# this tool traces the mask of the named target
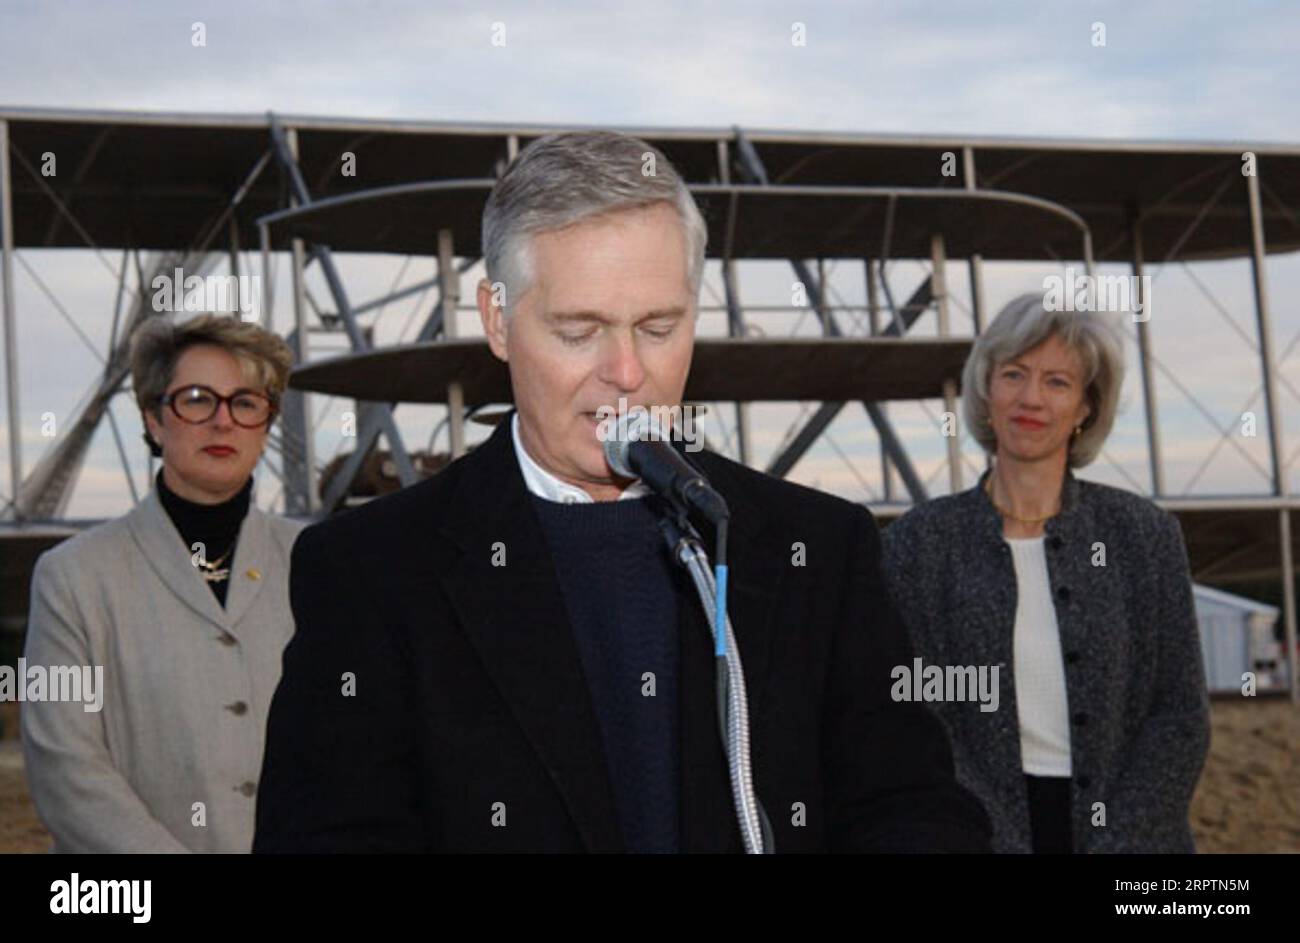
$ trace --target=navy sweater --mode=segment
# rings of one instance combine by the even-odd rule
[[[678,848],[678,675],[677,610],[673,569],[666,544],[657,528],[656,498],[565,505],[532,496],[549,544],[602,737],[611,783],[627,849],[633,852],[676,852]]]

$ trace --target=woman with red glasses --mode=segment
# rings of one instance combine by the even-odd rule
[[[23,748],[33,801],[60,852],[249,852],[251,845],[266,718],[293,623],[288,594],[290,550],[301,524],[263,513],[252,502],[253,470],[260,458],[292,365],[291,353],[280,337],[228,316],[202,315],[178,325],[161,316],[145,321],[132,340],[133,384],[150,448],[162,463],[152,492],[125,516],[83,532],[42,555],[34,570],[25,654],[28,665],[78,667],[85,678],[103,677],[93,699],[29,701],[21,716]]]

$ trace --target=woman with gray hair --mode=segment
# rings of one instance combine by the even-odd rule
[[[269,703],[279,678],[281,654],[294,629],[287,591],[290,550],[301,524],[261,513],[251,502],[252,472],[260,457],[293,361],[283,340],[252,324],[225,316],[201,315],[177,326],[162,316],[145,322],[132,339],[132,381],[151,449],[163,459],[154,490],[127,515],[80,533],[39,557],[34,571],[25,653],[28,664],[69,669],[94,679],[94,703],[28,702],[21,715],[22,742],[32,798],[55,843],[55,852],[248,852],[253,838],[256,789]]]
[[[1123,352],[1116,328],[1097,315],[1046,310],[1042,294],[1013,299],[976,341],[963,372],[963,413],[969,428],[993,461],[974,489],[919,505],[885,531],[885,571],[921,663],[948,677],[989,673],[997,689],[991,702],[973,704],[946,690],[935,705],[952,739],[958,779],[984,802],[993,825],[993,847],[998,852],[1193,852],[1187,811],[1209,746],[1208,704],[1186,552],[1177,519],[1136,494],[1075,478],[1073,471],[1097,457],[1114,421],[1123,373]]]

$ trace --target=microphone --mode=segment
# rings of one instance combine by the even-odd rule
[[[724,499],[710,486],[706,478],[682,458],[671,445],[657,422],[643,409],[637,409],[627,415],[619,416],[610,435],[603,442],[604,453],[611,470],[624,477],[639,478],[657,493],[681,505],[696,509],[712,523],[719,524],[729,519],[729,510]]]
[[[710,623],[714,649],[718,720],[728,760],[734,800],[746,852],[772,851],[772,828],[753,788],[749,741],[749,724],[744,673],[728,617],[727,599],[728,589],[727,538],[730,512],[724,499],[710,486],[706,479],[673,448],[657,422],[643,407],[635,407],[630,414],[619,415],[611,430],[608,418],[602,424],[603,451],[610,469],[622,477],[640,477],[650,488],[668,500],[678,512],[678,520],[666,515],[659,524],[676,561],[688,569]],[[716,560],[710,580],[707,555],[693,526],[686,519],[686,508],[695,508],[716,527]]]

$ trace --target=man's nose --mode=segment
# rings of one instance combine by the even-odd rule
[[[600,379],[622,391],[630,392],[639,388],[645,380],[645,371],[640,359],[634,340],[629,336],[616,334],[610,338],[604,352]]]

